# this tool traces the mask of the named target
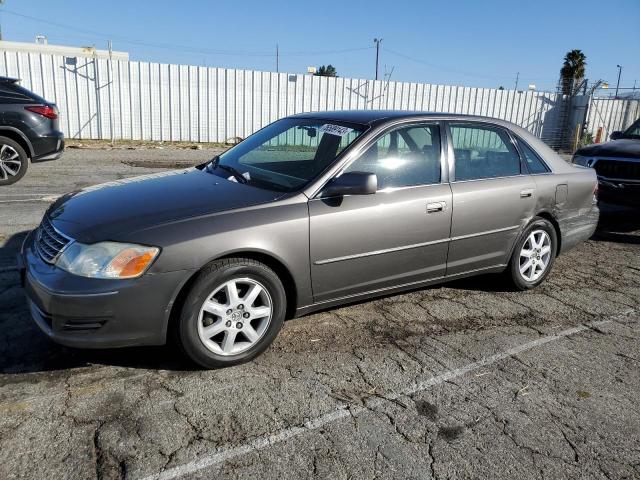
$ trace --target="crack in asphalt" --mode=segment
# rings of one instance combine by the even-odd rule
[[[464,375],[480,368],[517,355],[527,351],[575,334],[591,330],[592,325],[598,327],[612,322],[612,320],[601,320],[572,328],[513,347],[503,352],[484,358],[460,368],[449,371],[417,383],[396,393],[389,393],[383,398],[374,399],[363,405],[355,405],[341,404],[333,411],[307,421],[302,424],[289,427],[281,430],[275,434],[256,438],[241,445],[220,447],[213,453],[184,464],[144,477],[144,480],[170,480],[208,468],[226,461],[230,459],[272,446],[347,417],[355,417],[366,411],[373,411],[388,416],[387,412],[378,412],[375,408],[383,401],[387,402],[389,398],[397,399],[401,396],[409,396]],[[517,446],[524,448],[530,448],[520,446],[514,438],[510,437],[505,427],[504,432]],[[629,316],[636,312],[631,310],[616,317]],[[390,416],[389,420],[393,426],[395,422]],[[399,434],[404,436],[402,432],[395,429]],[[541,453],[536,451],[530,450],[534,453]]]

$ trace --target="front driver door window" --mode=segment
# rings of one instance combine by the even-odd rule
[[[421,123],[394,129],[380,135],[363,154],[344,170],[376,173],[379,181],[377,194],[344,196],[338,199],[315,198],[309,201],[310,227],[310,254],[314,301],[324,301],[369,291],[389,288],[397,285],[415,283],[444,276],[451,215],[451,193],[449,184],[440,183],[440,130],[438,123]],[[432,206],[441,205],[441,210]]]
[[[438,125],[416,125],[394,130],[382,136],[357,160],[348,167],[345,171],[363,171],[377,174],[379,191],[390,188],[440,183],[440,135]]]

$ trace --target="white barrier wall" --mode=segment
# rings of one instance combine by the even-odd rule
[[[299,112],[350,109],[393,109],[433,111],[484,115],[509,120],[527,129],[555,148],[572,138],[575,123],[581,123],[585,113],[570,112],[570,105],[586,101],[586,97],[575,97],[570,104],[567,97],[553,93],[464,87],[401,82],[319,77],[305,75],[101,59],[3,51],[0,55],[0,75],[21,78],[23,86],[56,103],[61,111],[61,124],[66,136],[73,138],[222,142],[239,137],[243,138],[276,119]],[[589,109],[589,131],[595,132],[601,123],[609,132],[627,125],[640,113],[639,102],[616,100],[591,100],[597,108]]]

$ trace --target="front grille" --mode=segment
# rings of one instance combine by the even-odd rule
[[[600,159],[596,162],[594,167],[598,176],[615,179],[625,179],[640,180],[640,162],[632,162],[612,160],[602,160]]]
[[[35,245],[36,250],[41,257],[48,263],[53,263],[62,250],[70,243],[71,239],[56,230],[49,219],[45,216],[42,221],[36,232]]]

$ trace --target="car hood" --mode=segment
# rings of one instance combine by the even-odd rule
[[[48,214],[57,229],[80,242],[90,243],[107,240],[122,240],[123,233],[130,233],[167,222],[265,203],[282,197],[282,193],[257,188],[227,180],[195,168],[191,168],[124,179],[90,187],[61,196],[50,208]]]
[[[630,139],[620,139],[600,144],[595,144],[580,149],[575,153],[578,155],[591,156],[614,157],[640,158],[640,140]]]

